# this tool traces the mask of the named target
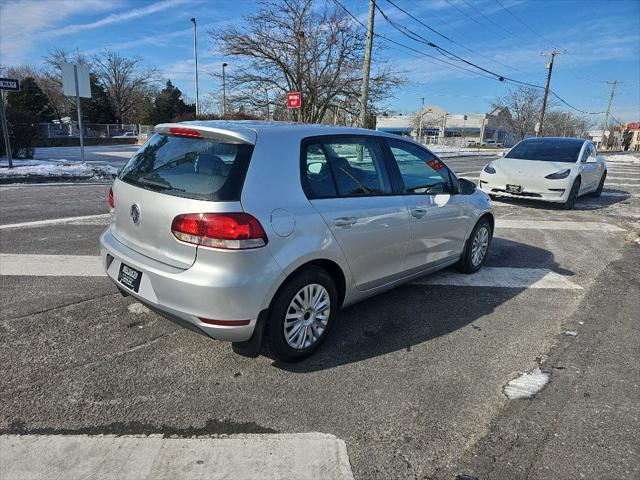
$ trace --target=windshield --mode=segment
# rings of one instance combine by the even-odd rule
[[[202,200],[227,201],[239,200],[242,186],[247,168],[253,149],[253,145],[222,143],[211,140],[185,138],[166,135],[154,134],[133,156],[120,173],[119,178],[124,181],[147,189],[160,191],[172,195]]]
[[[577,159],[584,142],[579,140],[545,139],[534,139],[530,140],[525,140],[519,143],[506,154],[504,158],[509,158],[530,160],[575,163]]]

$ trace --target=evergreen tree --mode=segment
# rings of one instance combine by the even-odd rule
[[[155,100],[153,108],[149,114],[148,119],[150,124],[157,124],[172,121],[186,114],[195,113],[195,106],[185,104],[182,98],[182,92],[168,80],[164,89],[158,95]]]
[[[108,124],[117,123],[115,113],[107,93],[103,86],[99,82],[96,75],[92,73],[90,76],[91,98],[85,98],[81,99],[83,120],[88,123],[97,123]],[[77,120],[77,110],[73,110],[73,120]]]
[[[35,123],[50,121],[54,116],[47,97],[38,86],[33,77],[27,77],[22,80],[20,87],[20,91],[7,93],[7,108],[8,112],[20,112],[22,118],[27,114],[36,121]]]

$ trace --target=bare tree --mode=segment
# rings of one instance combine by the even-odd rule
[[[433,112],[429,109],[430,110],[420,111],[416,112],[411,118],[411,127],[417,134],[421,138],[422,136],[420,130],[421,127],[423,131],[424,129],[442,128],[443,119],[442,117]]]
[[[241,105],[256,112],[264,112],[269,107],[275,118],[285,104],[286,92],[302,92],[302,108],[293,112],[293,119],[314,123],[332,120],[340,115],[357,113],[361,81],[361,70],[364,48],[364,36],[354,23],[332,4],[314,5],[312,0],[264,0],[258,12],[244,18],[246,25],[209,32],[222,54],[242,59],[242,64],[228,72],[227,83],[230,94],[227,98],[228,105]],[[371,77],[370,98],[372,104],[390,96],[390,90],[402,81],[388,64],[377,64]]]
[[[561,111],[549,111],[545,117],[545,126],[544,130],[546,135],[552,136],[569,137],[584,137],[588,132],[588,130],[592,123],[586,118],[572,114],[571,112]]]
[[[499,108],[502,114],[498,116],[500,127],[504,128],[514,134],[518,141],[526,137],[535,133],[535,125],[538,119],[542,102],[542,92],[538,89],[531,87],[521,87],[511,91],[507,95],[497,98],[492,104],[493,109]]]
[[[159,79],[156,70],[152,68],[144,68],[140,57],[127,58],[122,56],[118,53],[110,50],[105,50],[92,57],[92,69],[100,82],[105,88],[112,103],[117,120],[122,123],[135,121],[139,107],[143,100],[151,94],[150,90]]]

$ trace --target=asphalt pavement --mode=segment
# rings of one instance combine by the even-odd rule
[[[252,360],[234,354],[228,344],[216,342],[178,327],[121,296],[104,276],[50,276],[33,267],[47,262],[46,254],[60,256],[71,265],[98,255],[98,237],[108,221],[107,185],[0,187],[0,289],[2,296],[0,331],[0,441],[9,442],[17,434],[64,436],[113,434],[209,438],[240,435],[327,435],[344,442],[353,476],[358,479],[421,478],[639,478],[640,384],[638,337],[639,304],[637,267],[640,251],[640,164],[611,162],[604,197],[580,199],[572,212],[536,202],[510,201],[494,202],[498,221],[485,275],[463,281],[453,272],[400,287],[342,311],[330,337],[316,355],[298,364],[283,364],[264,356]],[[502,390],[509,381],[538,367],[550,375],[550,383],[531,400],[509,400]],[[446,160],[462,176],[476,181],[487,156]],[[36,223],[61,218],[55,223]]]

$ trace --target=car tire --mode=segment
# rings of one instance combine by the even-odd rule
[[[464,250],[455,268],[461,272],[469,274],[477,272],[482,266],[486,258],[492,239],[492,229],[489,221],[485,218],[481,218],[474,227],[465,245]]]
[[[284,362],[293,362],[301,360],[307,357],[317,350],[329,333],[333,323],[338,305],[338,298],[336,286],[332,278],[324,269],[314,266],[309,266],[297,272],[282,285],[276,294],[271,304],[266,329],[268,347],[277,359]],[[317,293],[321,305],[328,301],[328,307],[322,310],[313,307],[313,298],[307,303],[309,297],[314,297]],[[296,316],[301,319],[298,323]]]
[[[570,210],[574,208],[576,200],[577,200],[580,188],[581,183],[581,179],[578,177],[574,182],[572,186],[568,197],[566,201],[562,204],[562,208],[566,210]]]
[[[603,173],[597,188],[594,192],[590,193],[592,197],[600,197],[604,186],[607,174],[607,173],[606,169]]]

